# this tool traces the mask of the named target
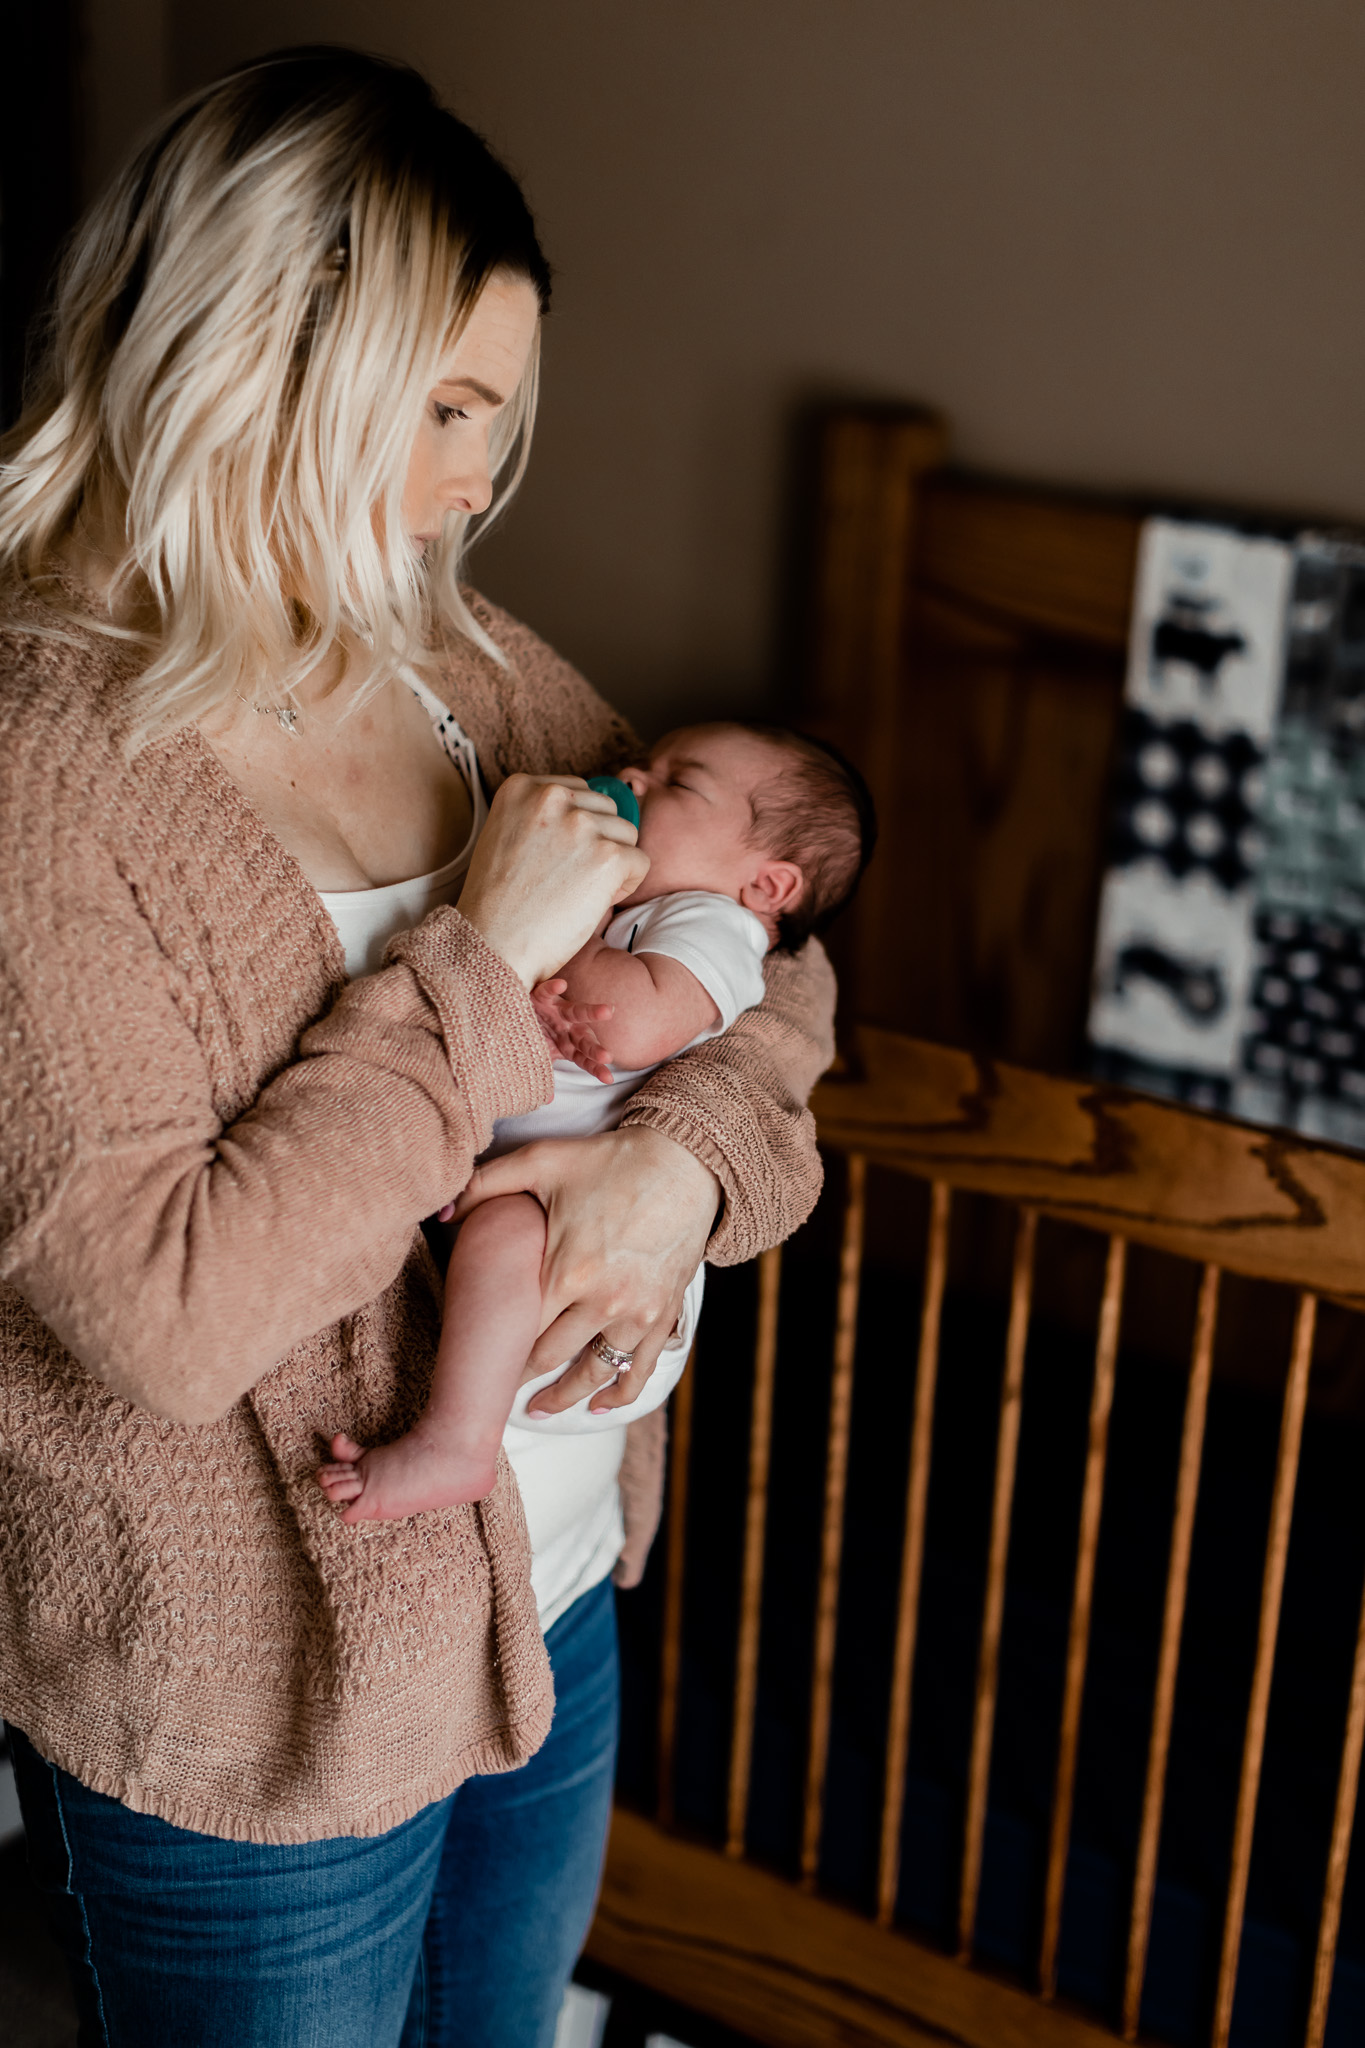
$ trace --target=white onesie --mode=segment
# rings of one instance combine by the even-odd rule
[[[595,1416],[588,1411],[589,1395],[563,1414],[532,1421],[525,1414],[532,1397],[564,1371],[560,1365],[519,1389],[503,1441],[522,1487],[533,1547],[532,1583],[545,1627],[612,1570],[624,1539],[615,1478],[625,1441],[622,1425],[662,1405],[680,1378],[690,1351],[701,1308],[705,1269],[700,1267],[687,1288],[678,1336],[666,1349],[634,1405]],[[718,1035],[763,997],[767,933],[758,918],[728,897],[700,891],[666,895],[617,915],[605,932],[606,943],[623,950],[675,957],[697,977],[715,1002],[720,1019],[690,1042],[696,1044]],[[633,1094],[656,1067],[614,1071],[610,1084],[599,1081],[568,1061],[554,1062],[554,1099],[523,1116],[498,1120],[486,1159],[542,1138],[581,1137],[616,1128]],[[575,1454],[565,1456],[564,1436],[578,1438]]]
[[[688,1043],[694,1046],[722,1033],[745,1011],[760,1004],[764,994],[763,964],[768,950],[768,936],[759,918],[729,897],[709,892],[691,891],[662,896],[618,913],[604,932],[604,943],[616,950],[673,957],[692,973],[715,1002],[720,1020]],[[618,1127],[630,1097],[661,1062],[635,1070],[613,1068],[614,1080],[605,1084],[569,1061],[554,1061],[554,1099],[523,1115],[496,1121],[486,1159],[539,1139],[589,1136]]]
[[[616,1479],[629,1421],[662,1405],[682,1374],[701,1309],[702,1270],[688,1287],[678,1343],[665,1352],[634,1405],[592,1416],[587,1395],[567,1413],[532,1420],[524,1412],[534,1394],[564,1371],[562,1364],[520,1389],[503,1441],[522,1492],[533,1549],[532,1582],[544,1628],[610,1572],[622,1547],[623,1531]],[[763,996],[762,964],[768,941],[759,920],[729,899],[705,892],[688,892],[655,900],[614,920],[606,935],[612,945],[673,955],[698,976],[716,1003],[721,1021],[699,1039],[715,1036]],[[354,977],[379,968],[387,941],[438,906],[457,900],[479,830],[488,812],[473,746],[451,713],[414,671],[404,676],[430,715],[436,737],[469,790],[474,818],[468,842],[456,859],[431,874],[367,890],[321,894],[344,947],[347,975]],[[499,1122],[489,1155],[544,1136],[589,1135],[619,1123],[629,1097],[653,1069],[618,1073],[611,1084],[600,1083],[569,1063],[555,1063],[555,1100],[523,1117]]]

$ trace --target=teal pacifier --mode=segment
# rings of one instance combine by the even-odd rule
[[[609,798],[613,803],[619,815],[638,830],[641,812],[633,790],[618,778],[610,776],[597,776],[588,779],[588,788]]]

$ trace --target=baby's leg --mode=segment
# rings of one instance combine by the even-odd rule
[[[428,1405],[413,1430],[393,1443],[364,1452],[345,1434],[332,1439],[334,1463],[320,1467],[318,1481],[334,1504],[347,1504],[342,1520],[393,1519],[484,1497],[494,1485],[499,1444],[525,1363],[538,1333],[541,1304],[540,1272],[546,1237],[545,1213],[532,1195],[518,1194],[491,1199],[476,1209],[462,1226],[453,1249],[446,1279],[443,1324]]]

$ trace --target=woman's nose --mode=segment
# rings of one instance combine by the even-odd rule
[[[440,495],[445,510],[462,511],[472,516],[486,511],[491,504],[493,492],[490,463],[485,449],[479,457],[466,457],[456,472],[441,482]]]

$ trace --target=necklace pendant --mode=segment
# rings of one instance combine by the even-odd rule
[[[298,714],[296,708],[292,706],[280,706],[275,708],[277,719],[283,730],[292,737],[297,736],[297,724]]]

